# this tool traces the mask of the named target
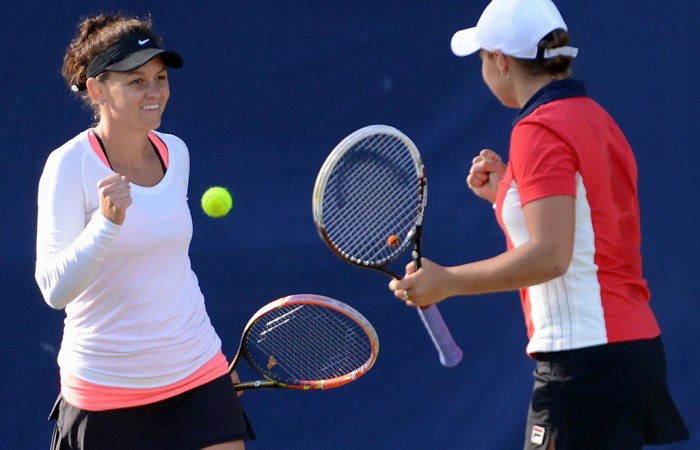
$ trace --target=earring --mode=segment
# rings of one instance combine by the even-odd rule
[[[508,71],[504,74],[502,73],[501,75],[503,79],[509,79],[510,75],[510,72]]]

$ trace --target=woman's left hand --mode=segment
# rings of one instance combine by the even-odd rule
[[[490,149],[483,149],[472,161],[472,165],[466,180],[468,187],[478,196],[494,204],[499,181],[503,178],[506,166],[502,161],[499,155]]]

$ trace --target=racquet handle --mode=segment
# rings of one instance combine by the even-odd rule
[[[463,359],[463,352],[454,340],[437,306],[432,305],[424,309],[417,308],[418,313],[427,330],[430,337],[439,354],[439,358],[442,365],[446,367],[454,367]]]
[[[417,308],[420,317],[431,339],[439,354],[439,358],[442,365],[446,367],[454,367],[463,359],[463,351],[456,343],[437,306],[434,304],[427,307]],[[422,265],[420,256],[421,252],[421,241],[419,238],[415,240],[415,248],[412,253],[413,258],[416,270],[420,269]]]

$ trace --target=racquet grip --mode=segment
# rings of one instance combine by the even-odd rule
[[[463,352],[454,340],[437,306],[433,304],[425,309],[417,308],[418,313],[427,330],[430,337],[439,354],[439,358],[442,365],[446,367],[454,367],[463,359]]]

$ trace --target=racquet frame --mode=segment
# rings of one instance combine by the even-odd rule
[[[328,156],[321,168],[317,177],[312,198],[313,217],[317,229],[323,240],[335,254],[344,260],[360,267],[376,270],[396,279],[402,279],[397,275],[385,266],[397,258],[413,244],[412,258],[417,269],[421,268],[422,246],[422,229],[427,201],[427,177],[420,153],[411,139],[395,128],[385,125],[370,125],[355,131],[342,140]],[[399,245],[384,257],[372,261],[350,255],[337,244],[330,235],[324,223],[324,213],[323,209],[325,188],[333,171],[345,153],[361,141],[377,135],[387,135],[400,140],[405,148],[410,152],[419,186],[419,199],[416,209],[415,222],[404,238],[400,240]],[[462,360],[463,352],[455,342],[437,306],[433,305],[416,309],[438,353],[441,365],[452,368]]]
[[[238,391],[243,390],[267,388],[283,388],[297,390],[310,390],[329,389],[339,387],[354,381],[369,371],[376,361],[379,350],[379,342],[377,334],[371,323],[360,313],[349,305],[329,297],[312,294],[297,294],[281,298],[267,304],[258,310],[249,320],[244,329],[237,354],[229,366],[229,373],[233,372],[242,358],[247,360],[250,367],[263,376],[262,380],[237,383],[233,387]],[[318,380],[311,380],[289,379],[281,380],[272,378],[262,370],[258,368],[258,364],[249,355],[247,341],[254,326],[259,321],[264,320],[275,311],[283,308],[310,305],[323,307],[345,316],[358,324],[368,338],[371,344],[371,351],[366,361],[353,370],[328,379]]]

